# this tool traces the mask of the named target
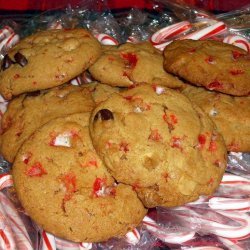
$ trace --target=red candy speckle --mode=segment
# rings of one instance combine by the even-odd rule
[[[244,54],[239,52],[240,51],[232,51],[232,55],[235,60],[236,60],[241,57],[245,55]]]
[[[137,60],[138,60],[136,55],[132,53],[121,53],[121,57],[126,60],[127,64],[128,67],[130,68],[134,68],[136,66],[137,62]]]
[[[36,162],[35,164],[28,168],[25,172],[25,174],[31,177],[41,177],[43,175],[47,174],[47,172],[39,162]]]
[[[183,149],[181,145],[182,139],[179,137],[173,136],[171,140],[171,147],[173,148],[177,148],[181,150],[182,152],[182,148]]]
[[[209,149],[208,150],[212,152],[215,151],[216,151],[217,147],[217,145],[216,141],[211,140],[213,141],[210,142]]]
[[[129,101],[131,101],[133,98],[133,96],[124,96],[123,98]]]
[[[206,142],[206,136],[202,134],[201,133],[198,137],[199,145],[202,149],[203,148]]]
[[[151,131],[151,132],[148,138],[149,139],[154,141],[158,141],[162,140],[162,136],[159,134],[158,129],[154,129],[152,130]]]
[[[106,185],[106,179],[104,178],[96,178],[94,183],[93,184],[93,194],[95,197],[99,197],[100,195],[98,193],[102,188],[102,187]]]
[[[212,56],[208,56],[205,60],[206,63],[210,64],[214,63],[214,60]]]
[[[122,151],[126,153],[129,151],[129,144],[125,142],[121,142],[119,145],[119,151]]]
[[[32,154],[33,153],[30,152],[26,153],[23,157],[23,162],[26,164],[28,164],[30,160],[31,156],[32,158]]]
[[[66,193],[64,197],[64,201],[67,201],[71,199],[73,193],[77,191],[76,184],[76,177],[74,173],[68,173],[66,174],[61,177],[60,178],[61,181],[64,185],[66,189]]]
[[[238,75],[246,73],[243,71],[245,70],[238,69],[234,69],[229,72],[233,75]]]
[[[189,53],[193,53],[196,52],[196,48],[192,48],[188,50]]]
[[[206,87],[209,87],[207,88],[211,90],[218,89],[223,89],[223,84],[216,80],[212,82]]]
[[[168,128],[171,130],[175,129],[174,128],[174,124],[175,126],[178,122],[178,119],[177,118],[174,114],[170,114],[169,116],[165,113],[164,112],[163,116],[162,116],[164,121],[168,124]]]

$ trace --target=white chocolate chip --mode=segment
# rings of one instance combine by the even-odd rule
[[[141,113],[142,111],[143,110],[139,107],[135,107],[134,110],[135,113]]]
[[[216,116],[218,113],[218,111],[214,108],[210,110],[209,115],[212,116]]]
[[[60,134],[55,138],[54,145],[55,146],[71,147],[71,135],[70,133],[66,133],[64,134]]]
[[[157,95],[160,95],[164,93],[165,92],[165,88],[158,86],[156,86],[155,93],[156,91]]]

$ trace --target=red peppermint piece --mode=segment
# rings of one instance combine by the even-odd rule
[[[233,75],[238,75],[246,73],[243,71],[245,70],[237,69],[233,69],[229,72]]]
[[[246,54],[241,53],[238,51],[232,51],[232,55],[235,60],[236,60],[241,57],[245,55]]]
[[[207,88],[211,90],[218,89],[223,89],[223,84],[216,80],[212,82],[206,87],[209,87]]]
[[[119,146],[119,151],[122,151],[126,153],[129,151],[129,144],[125,142],[121,142]]]
[[[26,164],[28,164],[30,160],[31,156],[32,158],[32,154],[33,153],[30,152],[26,153],[23,157],[23,162]]]
[[[207,184],[209,185],[214,183],[214,178],[211,177],[208,182]]]
[[[104,178],[96,178],[94,183],[93,184],[93,196],[95,197],[99,197],[100,195],[101,197],[100,192],[102,189],[106,184],[106,179]]]
[[[212,152],[215,151],[216,151],[217,147],[217,145],[216,141],[212,140],[210,142],[209,149],[208,150]]]
[[[110,56],[108,58],[109,61],[114,61],[116,59],[114,57]]]
[[[173,124],[177,124],[178,123],[178,119],[177,118],[174,114],[170,114],[171,123]]]
[[[182,139],[179,137],[173,136],[171,140],[171,147],[180,149],[182,152],[183,149],[181,145]]]
[[[151,129],[151,133],[148,138],[149,139],[155,141],[159,141],[163,139],[161,135],[159,134],[158,129],[153,129],[152,131]]]
[[[206,142],[206,136],[202,134],[201,133],[198,137],[199,145],[202,149],[203,148]]]
[[[76,178],[75,174],[70,172],[66,174],[61,177],[60,178],[61,181],[64,185],[66,189],[66,193],[64,197],[64,201],[66,201],[70,200],[74,192],[75,193],[77,191],[76,184]]]
[[[40,177],[45,174],[47,174],[47,172],[39,162],[37,162],[25,171],[25,174],[31,177]]]
[[[214,60],[212,56],[208,56],[205,60],[206,63],[211,64],[215,61]]]
[[[127,64],[128,67],[130,68],[134,68],[136,65],[138,60],[136,55],[132,53],[121,53],[122,58],[126,60]]]

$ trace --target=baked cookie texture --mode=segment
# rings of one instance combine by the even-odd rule
[[[202,109],[213,121],[216,125],[219,131],[223,137],[225,141],[226,145],[228,151],[241,152],[250,152],[250,97],[236,97],[216,92],[209,91],[203,88],[186,85],[186,86],[182,93],[189,97],[189,99]]]
[[[108,168],[113,177],[118,181],[133,186],[146,207],[164,206],[169,207],[181,205],[195,200],[201,195],[211,195],[219,185],[226,166],[226,148],[222,137],[218,132],[214,124],[205,113],[181,93],[161,86],[142,85],[118,94],[114,94],[95,108],[90,119],[90,131],[95,149]]]
[[[10,50],[3,60],[0,75],[0,92],[5,99],[10,99],[14,96],[27,92],[50,88],[67,82],[81,73],[94,63],[101,53],[101,47],[98,41],[87,31],[83,29],[70,29],[68,30],[47,30],[36,33],[22,40]]]
[[[166,71],[182,78],[197,86],[203,86],[208,89],[237,96],[246,96],[250,94],[250,57],[247,52],[235,46],[216,41],[210,40],[199,41],[191,40],[181,40],[173,42],[164,49],[164,67]]]
[[[117,46],[103,46],[103,54],[99,58],[89,69],[90,72],[93,77],[100,82],[108,84],[112,86],[127,87],[137,83],[161,84],[169,87],[176,88],[182,86],[182,82],[177,78],[165,72],[163,68],[163,58],[162,54],[149,43],[147,42],[137,44],[127,43]]]
[[[15,156],[22,143],[39,127],[52,119],[62,116],[70,115],[74,113],[91,111],[95,105],[89,90],[87,88],[70,85],[61,86],[55,87],[49,90],[28,94],[24,94],[10,101],[6,111],[2,117],[1,124],[2,133],[0,137],[0,150],[5,159],[10,162],[13,162]]]
[[[82,87],[86,87],[89,91],[90,92],[94,102],[96,103],[94,104],[98,104],[101,102],[105,100],[111,95],[114,93],[118,93],[122,91],[122,89],[117,87],[113,87],[109,85],[105,84],[102,84],[98,82],[92,82],[90,83],[81,85]]]
[[[131,186],[116,183],[107,170],[93,148],[88,129],[89,119],[89,113],[84,113],[80,114],[74,114],[64,118],[58,118],[53,120],[41,127],[26,140],[19,151],[14,163],[12,172],[13,176],[14,184],[18,197],[29,216],[39,225],[47,231],[59,237],[77,242],[98,242],[107,240],[112,237],[125,235],[128,231],[139,224],[147,212]]]

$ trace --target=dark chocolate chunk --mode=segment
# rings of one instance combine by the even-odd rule
[[[5,55],[5,58],[4,56],[1,68],[3,71],[7,69],[13,64],[14,64],[14,63],[8,55]]]
[[[23,66],[27,65],[28,61],[24,55],[19,52],[17,52],[14,56],[14,58],[17,64],[18,63],[20,66],[25,67]]]
[[[94,118],[95,121],[98,120],[99,117],[101,120],[113,120],[114,118],[113,114],[110,110],[106,109],[103,109],[99,110],[96,114]]]

